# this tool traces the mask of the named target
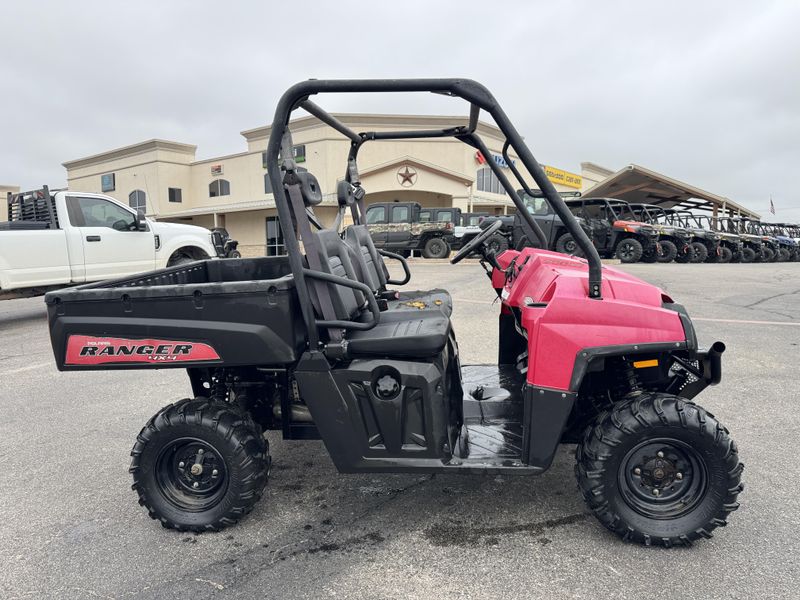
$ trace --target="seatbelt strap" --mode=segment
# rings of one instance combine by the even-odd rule
[[[319,272],[328,272],[322,265],[318,242],[311,230],[307,213],[300,189],[299,183],[285,183],[296,219],[310,268]],[[337,320],[337,316],[333,304],[328,284],[317,280],[311,280],[318,297],[322,314],[325,320]],[[328,331],[330,339],[337,342],[342,340],[341,330],[331,327]]]

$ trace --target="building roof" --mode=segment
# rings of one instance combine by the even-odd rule
[[[110,150],[97,154],[64,162],[62,165],[67,169],[76,169],[111,160],[122,158],[156,150],[165,150],[187,154],[194,156],[197,146],[178,142],[160,139],[151,139],[142,142]]]
[[[441,129],[456,126],[467,125],[469,120],[467,115],[450,116],[444,115],[410,115],[388,114],[350,113],[329,113],[349,127],[357,131],[380,129],[395,129],[399,130],[414,129]],[[329,127],[316,117],[312,116],[305,116],[290,120],[290,128],[292,132],[296,132],[321,126]],[[249,141],[268,138],[271,131],[271,124],[242,131],[241,134]],[[479,121],[478,132],[498,138],[505,139],[500,129],[494,125],[483,121]]]
[[[712,212],[715,207],[719,209],[725,207],[742,215],[760,219],[759,214],[725,197],[717,195],[635,164],[630,164],[582,193],[584,197],[601,197],[616,198],[631,202],[647,203],[659,205],[665,208],[678,207]]]

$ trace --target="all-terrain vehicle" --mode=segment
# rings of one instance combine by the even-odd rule
[[[637,262],[647,255],[655,255],[658,251],[659,233],[653,225],[640,221],[627,202],[621,200],[608,198],[580,198],[566,201],[567,205],[574,214],[585,222],[590,232],[590,236],[594,245],[602,256],[618,258],[622,263],[632,263]],[[577,247],[577,240],[569,230],[557,239],[556,250],[568,254],[582,254],[582,249]]]
[[[720,255],[720,247],[721,235],[714,231],[701,227],[696,220],[694,214],[687,210],[682,210],[670,209],[666,211],[671,222],[678,224],[689,232],[691,237],[690,241],[689,262],[697,263],[708,262],[717,262]]]
[[[757,221],[751,221],[752,230],[764,236],[766,241],[768,239],[774,254],[774,262],[786,262],[794,260],[797,248],[796,242],[790,237],[779,227],[771,223],[765,223]]]
[[[789,253],[788,260],[795,261],[800,261],[800,227],[797,225],[782,223],[771,223],[766,225],[770,228],[772,235],[778,239],[782,246],[786,248]]]
[[[226,258],[241,258],[241,254],[238,248],[239,242],[231,237],[227,229],[220,227],[214,227],[212,230],[212,242],[218,254],[218,256]]]
[[[762,252],[760,258],[760,262],[777,262],[780,258],[780,242],[767,231],[762,225],[760,221],[744,217],[739,218],[741,229],[747,233],[761,238],[762,244]]]
[[[742,257],[743,242],[741,237],[737,234],[721,230],[715,223],[715,218],[708,215],[700,215],[686,211],[681,211],[683,221],[697,233],[702,231],[712,233],[716,236],[718,249],[716,255],[710,252],[707,262],[717,262],[721,263],[740,262]]]
[[[763,237],[749,232],[745,227],[743,221],[737,217],[717,217],[717,230],[738,236],[742,240],[741,263],[767,262],[766,257],[771,259],[771,255],[766,252]]]
[[[666,263],[674,261],[679,262],[688,262],[694,257],[691,235],[685,227],[679,222],[673,222],[662,207],[656,205],[637,203],[633,203],[629,205],[638,220],[652,225],[658,233],[658,241],[656,247],[643,254],[642,258],[643,262],[659,262]]]
[[[344,473],[384,472],[537,475],[548,469],[560,443],[577,443],[575,472],[584,498],[603,525],[626,540],[662,546],[686,545],[710,535],[736,509],[742,470],[735,445],[722,423],[691,400],[721,379],[722,342],[700,350],[688,312],[660,289],[614,268],[603,268],[597,252],[494,97],[482,85],[467,79],[311,81],[292,86],[279,100],[267,148],[268,168],[288,255],[196,263],[47,295],[46,299],[55,358],[60,370],[187,368],[194,396],[162,408],[140,431],[132,451],[131,475],[140,503],[166,527],[194,531],[217,530],[241,520],[262,495],[271,468],[265,429],[279,430],[286,439],[322,439],[336,467]],[[406,275],[393,282],[370,236],[357,163],[360,148],[370,140],[452,137],[489,156],[478,127],[480,110],[488,112],[506,137],[504,155],[513,150],[575,239],[586,259],[531,248],[494,255],[485,245],[500,223],[486,229],[450,259],[456,264],[477,249],[492,283],[486,292],[500,299],[498,362],[463,367],[450,315],[454,298],[445,290],[395,291],[387,287],[409,281],[408,264],[400,259]],[[441,130],[355,132],[310,99],[314,94],[427,91],[468,100],[470,115]],[[337,191],[340,215],[350,210],[354,223],[342,229],[321,227],[312,212],[324,197],[316,178],[294,163],[289,118],[294,109],[305,109],[342,135],[350,150]],[[490,160],[488,164],[522,214],[529,214],[504,171]],[[532,217],[527,223],[543,243],[543,234]]]

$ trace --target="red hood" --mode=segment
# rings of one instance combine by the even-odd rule
[[[492,278],[494,287],[502,289],[504,309],[513,308],[520,314],[520,323],[527,332],[530,358],[528,380],[532,385],[568,390],[572,370],[563,366],[573,364],[578,353],[588,348],[669,342],[682,343],[687,339],[678,313],[663,306],[664,302],[673,302],[661,289],[613,267],[603,266],[602,301],[588,298],[588,265],[586,260],[554,252],[525,248],[520,252],[508,250],[497,258],[505,270],[516,257],[515,266],[523,266],[507,285],[504,271],[495,271]]]

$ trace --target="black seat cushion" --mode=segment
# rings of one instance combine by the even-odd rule
[[[380,321],[374,328],[364,331],[350,330],[347,335],[349,356],[416,357],[428,357],[437,355],[442,351],[447,343],[450,330],[450,320],[439,311],[420,311],[417,316],[406,311],[381,312]]]
[[[419,311],[437,309],[441,311],[445,316],[449,317],[452,313],[452,298],[447,290],[439,289],[419,291],[400,291],[396,300],[388,301],[389,311]]]

